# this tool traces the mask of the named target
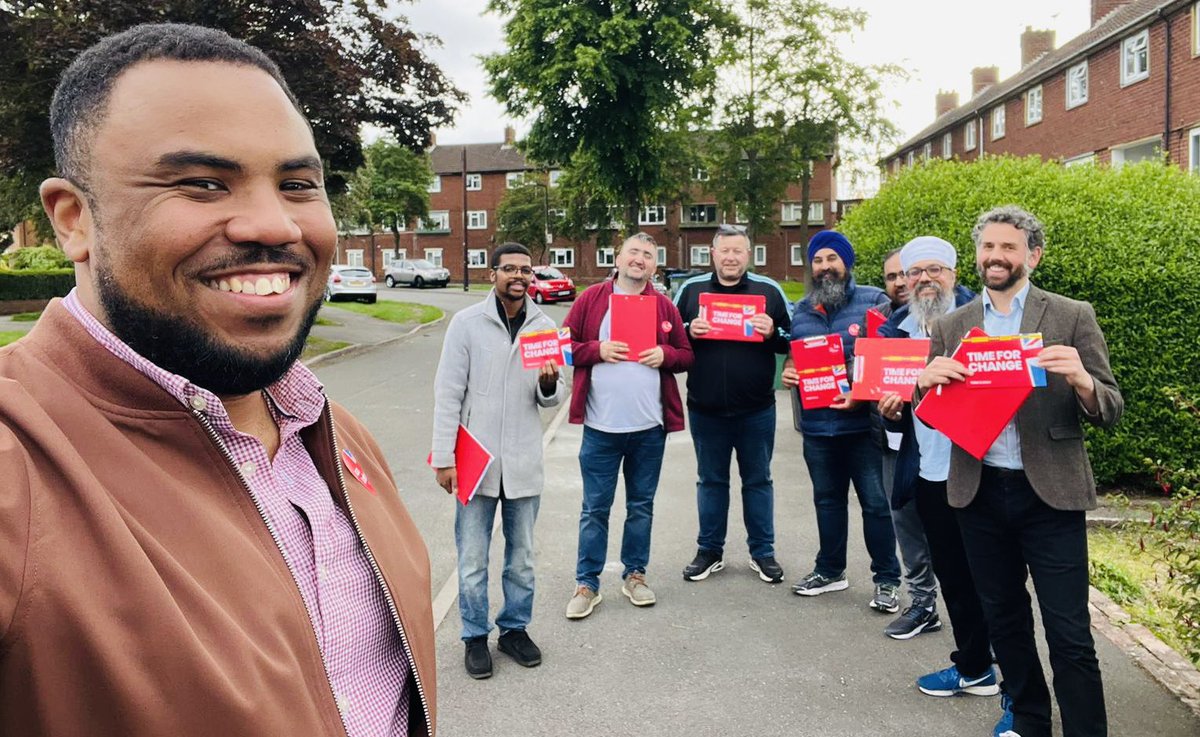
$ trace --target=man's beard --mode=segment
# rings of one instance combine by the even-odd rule
[[[983,284],[988,288],[1001,292],[1008,290],[1026,276],[1027,272],[1026,264],[1020,263],[1010,269],[1007,277],[1001,282],[997,284],[992,284],[988,283],[986,275],[987,263],[981,266],[977,265],[977,272]],[[988,262],[1002,264],[1005,266],[1009,266],[1008,262]]]
[[[97,266],[96,276],[99,298],[115,335],[137,353],[162,369],[181,376],[191,382],[218,395],[238,396],[260,390],[278,381],[300,356],[321,304],[319,295],[313,302],[295,336],[284,348],[270,355],[257,355],[223,343],[185,316],[168,314],[143,305],[121,288],[107,266]]]
[[[827,271],[814,277],[811,298],[813,302],[822,306],[828,311],[833,311],[843,306],[847,300],[847,287],[850,275],[839,277],[837,273],[832,271]]]
[[[927,329],[931,321],[950,312],[953,307],[952,295],[938,286],[933,294],[926,293],[920,286],[915,290],[909,302],[909,308],[911,313],[922,327]]]

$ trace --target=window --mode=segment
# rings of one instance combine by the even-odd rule
[[[1111,164],[1113,169],[1120,169],[1125,165],[1147,160],[1158,159],[1161,155],[1161,138],[1155,137],[1145,140],[1112,148],[1111,155]]]
[[[450,231],[449,211],[431,211],[426,218],[421,218],[418,223],[418,230],[427,232]]]
[[[906,165],[909,167],[913,167],[915,160],[915,151],[909,151],[906,156]]]
[[[717,206],[714,204],[694,204],[688,206],[684,213],[685,217],[684,222],[690,224],[715,224],[717,221]]]
[[[596,265],[599,267],[611,267],[615,265],[615,249],[612,247],[598,247],[596,250]]]
[[[667,249],[663,246],[656,246],[656,265],[661,266],[665,264],[667,256]]]
[[[1066,75],[1066,107],[1070,109],[1082,105],[1088,101],[1089,84],[1088,75],[1088,63],[1085,61],[1068,69]]]
[[[782,204],[781,220],[786,223],[801,222],[802,203],[796,202],[790,202]],[[809,202],[809,222],[814,223],[824,223],[824,202],[814,202]]]
[[[898,157],[892,161],[892,173],[894,174],[899,172],[901,163]]]
[[[476,173],[466,175],[466,190],[471,191],[482,191],[482,175],[477,173]]]
[[[1147,78],[1149,74],[1149,29],[1122,40],[1121,49],[1121,85],[1125,86]]]
[[[571,248],[553,248],[549,250],[550,264],[557,267],[574,267],[575,263],[574,253],[576,252]]]
[[[651,205],[642,208],[640,212],[638,221],[640,225],[658,225],[665,224],[666,220],[666,207],[662,205]]]
[[[509,172],[505,174],[506,182],[506,188],[512,188],[524,185],[525,183],[525,172]]]
[[[393,263],[407,259],[406,249],[399,249],[398,253],[392,249],[385,249],[382,254],[383,268],[386,270]]]
[[[468,217],[467,228],[470,230],[477,230],[486,229],[488,224],[487,211],[483,210],[476,210],[467,212]]]
[[[1189,171],[1193,173],[1200,173],[1200,128],[1194,128],[1189,133],[1189,143],[1188,147],[1189,153]]]
[[[364,267],[363,250],[361,249],[348,249],[346,252],[346,265],[354,267]]]
[[[922,159],[926,161],[932,158],[932,142],[927,142],[923,144],[922,153]]]
[[[969,151],[974,150],[977,144],[976,138],[977,134],[976,124],[975,121],[970,121],[964,128],[964,150]]]
[[[468,259],[468,268],[475,269],[482,269],[488,267],[488,257],[486,249],[468,249],[467,253]]]
[[[704,245],[690,246],[690,264],[693,266],[709,266],[711,262],[710,259],[710,246]]]
[[[764,266],[766,265],[766,246],[762,244],[755,244],[753,250],[753,265],[757,267]]]
[[[993,109],[991,113],[992,129],[992,140],[997,140],[1004,137],[1006,125],[1006,111],[1003,103]]]
[[[1095,160],[1095,155],[1092,151],[1087,153],[1083,154],[1066,159],[1062,162],[1065,167],[1081,166],[1084,165],[1093,164]]]
[[[1200,3],[1196,3],[1192,8],[1191,15],[1192,43],[1192,52],[1193,56],[1200,56]]]
[[[437,267],[441,268],[443,265],[443,249],[439,248],[425,248],[424,253],[425,259]]]
[[[547,182],[550,187],[556,187],[562,175],[562,170],[554,169],[548,172]]]
[[[805,247],[800,244],[792,244],[790,248],[790,263],[794,266],[803,266],[804,264]]]
[[[428,186],[427,191],[430,193],[441,193],[441,176],[435,175],[432,180]]]
[[[692,179],[695,181],[709,181],[710,177],[708,170],[702,167],[692,167],[691,171],[692,173]]]
[[[1028,90],[1025,96],[1025,121],[1027,126],[1033,125],[1042,121],[1043,115],[1043,87],[1039,85]]]
[[[952,134],[948,132],[943,135],[942,142],[942,157],[945,159],[951,159],[953,151]]]

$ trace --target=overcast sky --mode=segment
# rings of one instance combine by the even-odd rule
[[[866,27],[846,54],[862,64],[895,63],[910,71],[910,80],[895,87],[894,96],[897,106],[891,116],[900,128],[902,140],[910,137],[933,121],[935,93],[940,89],[958,91],[962,102],[970,99],[970,70],[977,66],[998,65],[1002,80],[1017,72],[1020,64],[1020,35],[1026,26],[1056,30],[1058,47],[1085,30],[1090,22],[1090,0],[1008,0],[1000,5],[973,0],[862,0],[858,2],[832,2],[863,9],[871,15]],[[485,12],[487,0],[419,0],[394,5],[395,10],[407,16],[415,30],[441,36],[443,48],[431,50],[431,55],[471,99],[459,112],[454,127],[437,130],[438,143],[492,142],[502,140],[504,123],[513,122],[523,134],[522,121],[509,121],[501,105],[487,95],[485,78],[477,56],[503,49],[502,18]]]

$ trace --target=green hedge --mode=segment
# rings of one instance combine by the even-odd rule
[[[26,246],[4,255],[0,261],[3,267],[14,270],[47,270],[67,268],[72,268],[72,263],[61,249],[54,246],[46,245],[42,246]]]
[[[0,301],[15,300],[34,300],[65,296],[75,285],[75,274],[73,269],[53,269],[51,270],[28,270],[8,271],[0,270]]]
[[[1032,158],[993,157],[970,163],[940,161],[909,168],[883,186],[878,196],[851,211],[841,225],[858,254],[857,277],[865,283],[880,283],[882,254],[918,235],[938,235],[959,249],[959,280],[975,290],[979,286],[970,231],[978,215],[997,204],[1018,204],[1036,214],[1046,226],[1046,250],[1032,280],[1042,288],[1092,303],[1108,342],[1113,368],[1126,402],[1125,416],[1113,431],[1088,431],[1088,443],[1097,480],[1104,485],[1146,476],[1144,458],[1153,458],[1175,467],[1193,465],[1200,452],[1200,426],[1164,395],[1163,387],[1174,387],[1186,396],[1200,396],[1200,363],[1195,359],[1200,342],[1200,178],[1159,162],[1147,162],[1115,171],[1107,167],[1066,167]]]

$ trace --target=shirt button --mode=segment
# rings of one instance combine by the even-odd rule
[[[340,711],[344,714],[348,712],[350,708],[350,702],[348,698],[344,696],[337,696],[337,704]]]
[[[190,397],[189,402],[190,406],[194,409],[201,412],[206,411],[207,403],[204,397],[197,395]]]
[[[257,467],[254,462],[250,461],[245,463],[241,465],[240,470],[243,475],[247,477],[253,476],[256,471]]]
[[[326,580],[328,574],[328,570],[326,565],[322,564],[319,565],[317,570],[318,574],[318,580],[322,581]]]

